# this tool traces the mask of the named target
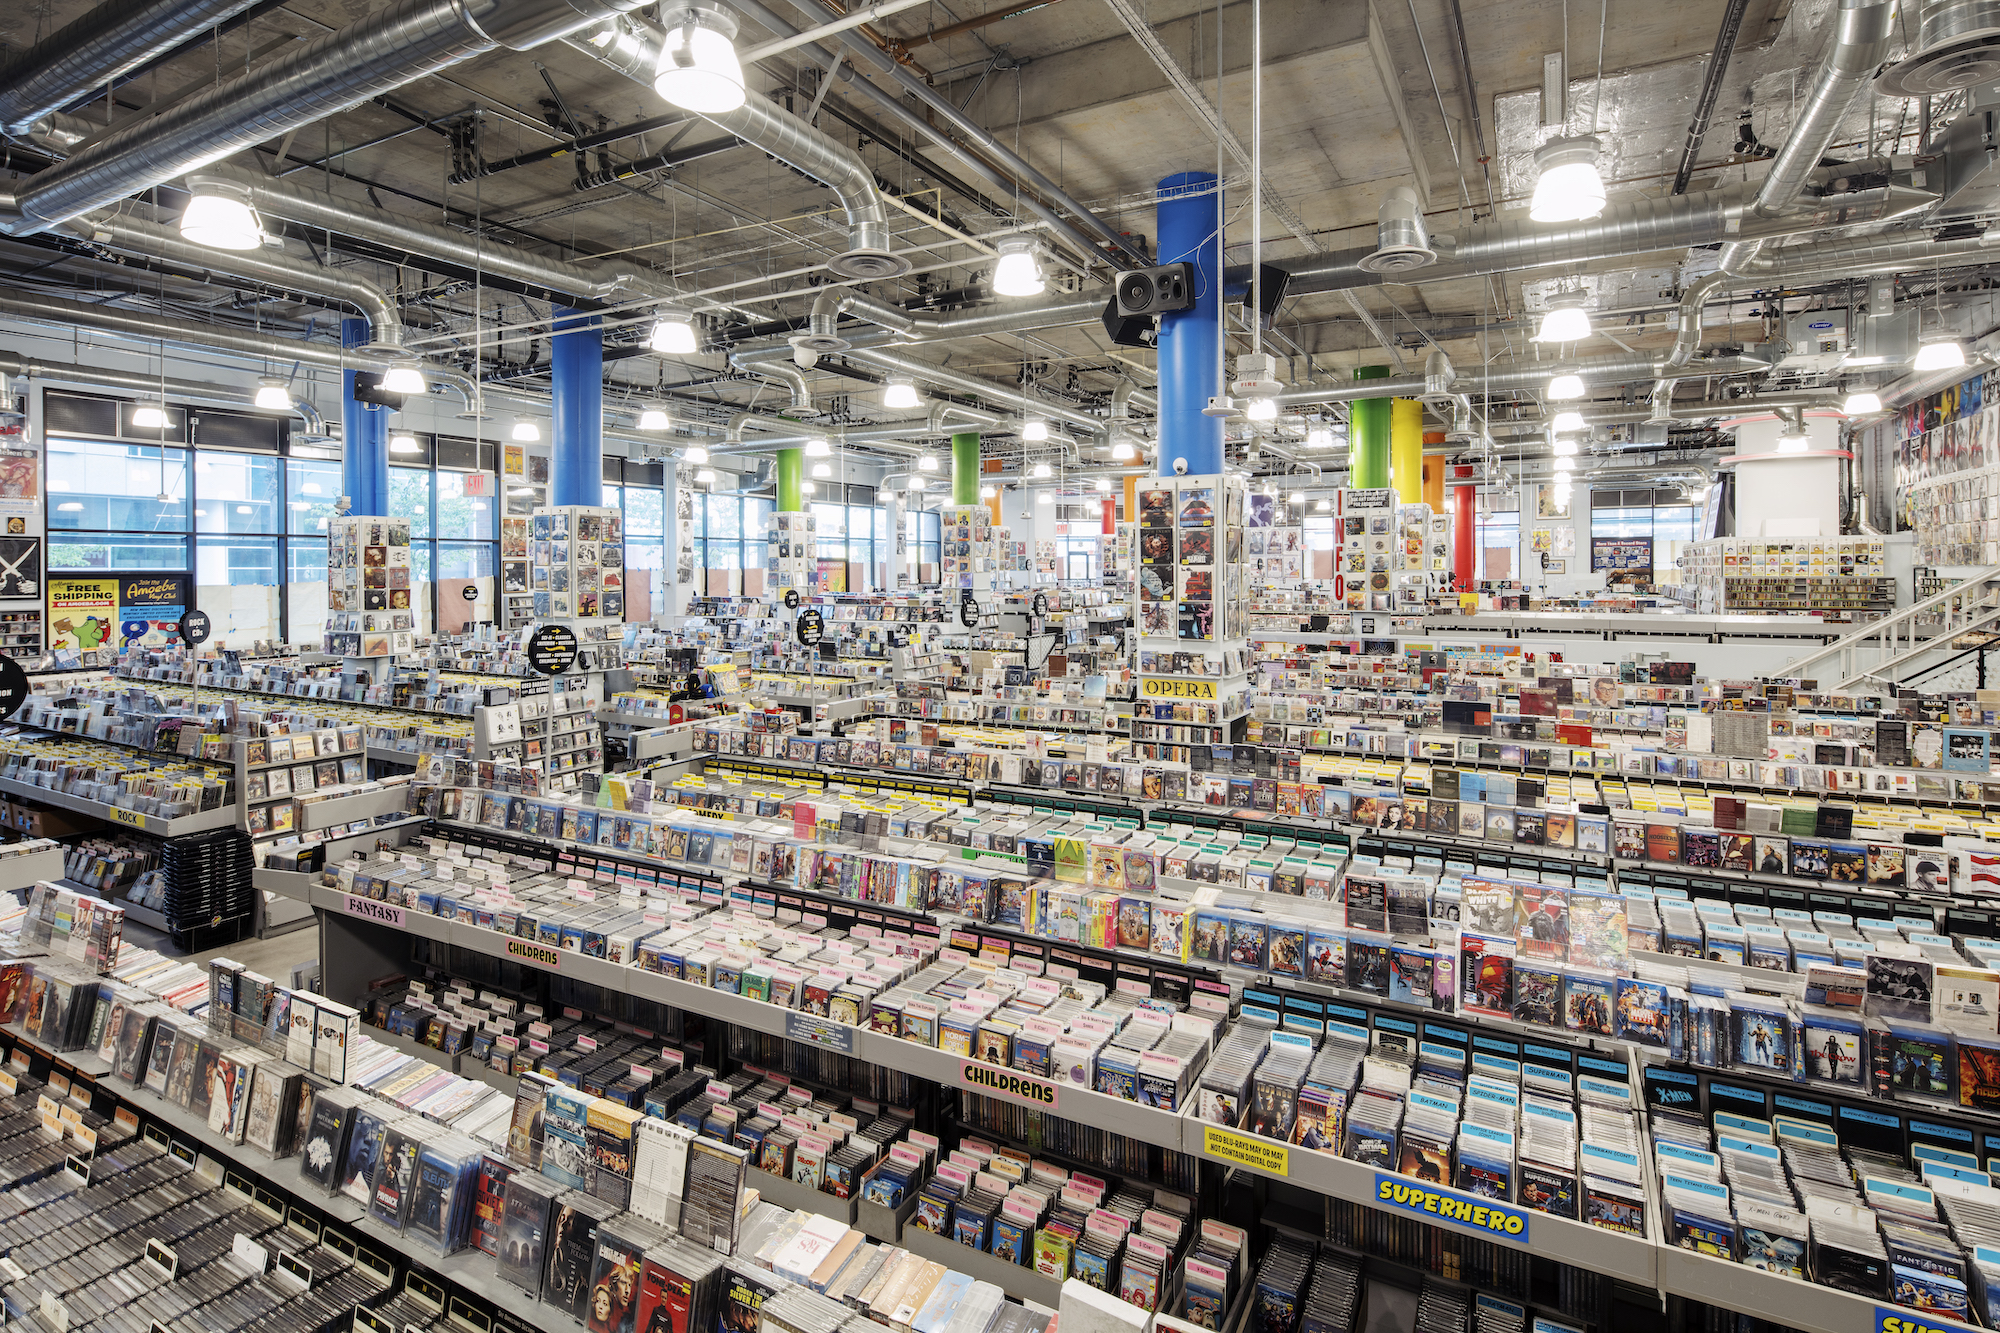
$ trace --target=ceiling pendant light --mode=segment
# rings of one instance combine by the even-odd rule
[[[383,376],[380,385],[381,391],[405,396],[426,394],[428,390],[427,381],[415,364],[407,361],[392,365]]]
[[[1121,462],[1130,462],[1138,455],[1135,446],[1128,440],[1121,438],[1113,443],[1111,450],[1111,456],[1114,461]]]
[[[990,500],[996,497],[998,493],[995,487],[991,485],[983,485],[980,489],[980,496],[982,500]]]
[[[684,310],[671,306],[665,306],[658,309],[656,321],[649,336],[649,350],[662,355],[683,356],[695,354],[699,349],[691,316]]]
[[[1331,512],[1332,506],[1329,498],[1320,498],[1314,506],[1315,512],[1324,513]]]
[[[1315,426],[1307,430],[1305,441],[1305,447],[1310,450],[1329,450],[1335,447],[1335,439],[1332,431],[1327,426]]]
[[[1024,421],[1021,434],[1024,440],[1030,442],[1043,442],[1047,440],[1049,433],[1048,425],[1043,419],[1031,417]]]
[[[675,107],[701,114],[718,114],[737,110],[746,99],[742,67],[733,43],[738,27],[733,15],[718,5],[699,3],[663,7],[661,17],[667,33],[653,82],[656,93]]]
[[[1844,415],[1853,416],[1872,414],[1882,411],[1882,404],[1880,398],[1876,393],[1863,390],[1848,394],[1843,404],[1842,411]]]
[[[1556,438],[1552,443],[1552,451],[1555,457],[1561,458],[1574,457],[1578,452],[1578,442],[1571,438]]]
[[[1569,370],[1559,370],[1551,377],[1546,390],[1546,398],[1555,401],[1566,401],[1580,399],[1585,391],[1583,383],[1579,375]]]
[[[639,430],[662,431],[671,429],[673,424],[670,415],[664,406],[657,404],[650,404],[641,409],[638,422]]]
[[[1793,425],[1788,423],[1781,430],[1776,441],[1776,453],[1805,453],[1810,447],[1810,440],[1803,425]]]
[[[713,486],[716,480],[716,472],[710,468],[703,468],[696,475],[696,484],[707,486]]]
[[[1035,479],[1046,479],[1052,475],[1050,464],[1045,461],[1038,461],[1033,465],[1030,475]]]
[[[709,452],[704,446],[698,444],[687,447],[681,455],[682,461],[692,465],[704,465],[710,462]]]
[[[805,481],[801,483],[801,492],[805,495],[813,495],[817,493],[817,485],[812,481]]]
[[[1278,404],[1275,398],[1267,397],[1253,397],[1248,400],[1246,411],[1247,418],[1252,421],[1268,422],[1276,420],[1278,413]]]
[[[926,479],[920,476],[912,476],[907,483],[909,489],[913,491],[920,492],[926,489],[928,483]]]
[[[939,461],[935,454],[927,452],[917,458],[916,466],[919,470],[928,473],[936,473],[939,469]]]
[[[1035,251],[1033,238],[1026,236],[1011,236],[1001,240],[997,248],[997,259],[992,280],[994,293],[1001,296],[1018,297],[1041,295],[1045,289],[1045,281]]]
[[[1913,363],[1913,369],[1920,373],[1960,368],[1968,364],[1962,343],[1955,336],[1947,333],[1925,335],[1920,341],[1921,345]]]
[[[830,464],[825,462],[814,463],[811,473],[812,477],[819,479],[830,479],[834,473]]]
[[[1101,493],[1108,493],[1111,489],[1111,484],[1108,479],[1100,477],[1095,481],[1094,486],[1095,490]]]
[[[132,413],[131,423],[135,428],[151,430],[166,429],[170,424],[170,416],[161,402],[141,402]]]
[[[1533,341],[1554,343],[1582,341],[1592,335],[1592,325],[1587,308],[1588,294],[1581,291],[1559,293],[1549,298],[1548,307]]]
[[[1534,153],[1538,175],[1530,206],[1530,218],[1537,222],[1567,222],[1593,219],[1602,213],[1606,202],[1605,189],[1597,164],[1601,145],[1594,135],[1551,138]]]
[[[260,379],[253,401],[254,407],[265,410],[290,411],[294,405],[286,380],[268,377]]]
[[[399,432],[391,436],[388,447],[390,453],[406,455],[422,453],[421,447],[415,436],[407,432]]]
[[[538,426],[531,420],[525,417],[517,416],[514,420],[511,431],[511,439],[518,442],[531,442],[540,441],[541,435]]]
[[[1053,504],[1054,500],[1053,492],[1046,490],[1038,492],[1038,503],[1045,505]]]
[[[902,376],[891,376],[885,383],[882,399],[883,407],[895,409],[912,409],[921,406],[921,401],[913,382],[910,378]]]
[[[248,189],[235,183],[204,176],[191,176],[186,183],[191,197],[180,218],[179,231],[184,240],[208,247],[232,251],[246,251],[262,248],[265,239]]]
[[[1567,481],[1573,472],[1575,464],[1573,459],[1566,458],[1558,458],[1554,464],[1554,472],[1559,481]]]
[[[809,458],[823,458],[830,457],[832,452],[829,441],[824,437],[815,436],[809,439],[803,448],[803,456]]]
[[[1551,433],[1566,434],[1584,430],[1585,424],[1582,414],[1572,409],[1566,409],[1556,413],[1550,423]]]

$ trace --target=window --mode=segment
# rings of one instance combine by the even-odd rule
[[[51,424],[47,445],[47,565],[52,573],[139,571],[192,574],[197,604],[215,617],[215,639],[246,648],[251,638],[310,643],[318,637],[326,616],[326,526],[344,486],[341,464],[300,446],[284,457],[270,447],[186,447],[91,437],[117,434],[126,414],[100,400],[49,393],[44,400]],[[445,469],[432,466],[435,444],[420,435],[420,453],[391,455],[389,511],[411,521],[413,608],[420,633],[439,624],[437,570],[457,601],[448,628],[492,616],[499,479],[493,472],[474,470],[484,452],[489,468],[501,456],[497,445],[453,439]],[[631,491],[623,498],[657,534],[663,527],[659,492]],[[193,438],[199,443],[213,439],[207,417],[196,417]],[[468,580],[479,584],[480,599],[469,604],[459,595]]]
[[[928,566],[930,571],[929,583],[935,585],[939,577],[941,520],[938,511],[912,511],[905,515],[906,537],[908,544],[907,563],[910,567],[911,580],[913,584],[923,581],[921,566]]]
[[[1502,581],[1517,578],[1520,572],[1517,566],[1520,535],[1520,512],[1515,510],[1502,512],[1481,512],[1478,518],[1478,577],[1483,580]]]

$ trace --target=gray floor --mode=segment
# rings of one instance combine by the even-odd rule
[[[293,967],[314,961],[318,957],[319,933],[315,927],[308,926],[264,940],[251,938],[191,955],[196,961],[206,961],[215,957],[226,957],[281,984],[289,985]],[[128,921],[124,929],[124,938],[131,943],[156,950],[169,957],[185,957],[162,932]]]

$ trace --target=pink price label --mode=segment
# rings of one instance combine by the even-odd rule
[[[405,925],[404,909],[386,902],[350,894],[343,894],[343,913],[399,928]]]

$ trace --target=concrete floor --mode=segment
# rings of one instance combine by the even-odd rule
[[[168,957],[189,957],[203,962],[216,957],[226,957],[283,985],[290,985],[294,966],[317,960],[319,949],[319,931],[312,925],[265,940],[251,938],[191,955],[183,955],[162,932],[128,921],[123,934],[127,942],[156,950]]]

